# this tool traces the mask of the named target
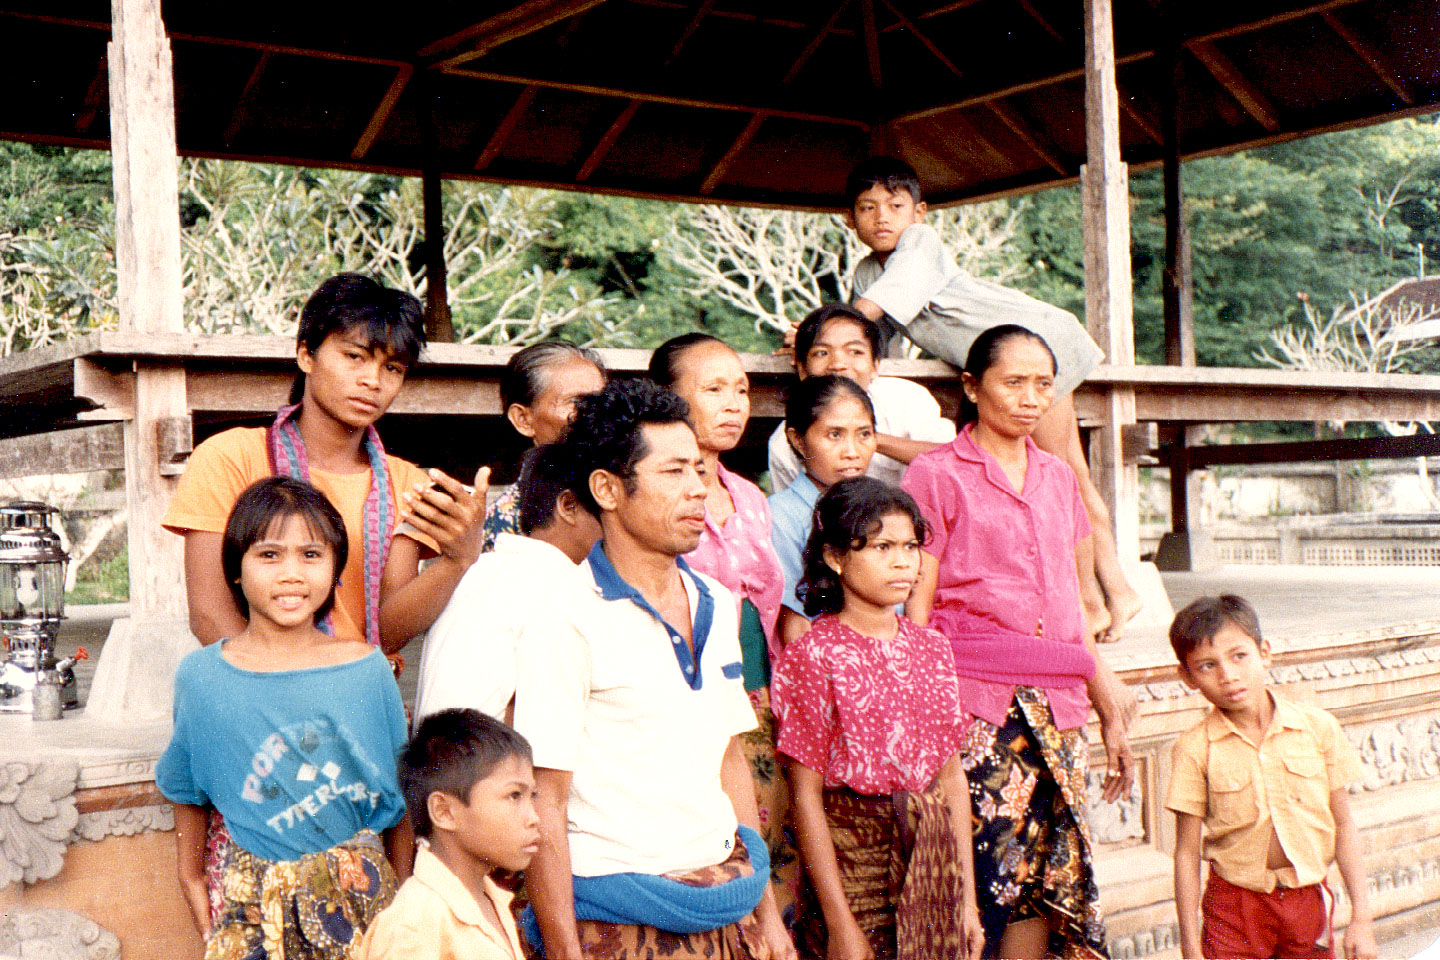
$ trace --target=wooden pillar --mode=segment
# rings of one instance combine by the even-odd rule
[[[115,243],[119,300],[119,325],[123,331],[158,334],[183,333],[182,279],[173,88],[170,45],[161,20],[160,0],[113,0],[113,29],[108,51],[116,225]],[[131,611],[138,616],[178,617],[185,614],[181,539],[161,529],[159,521],[174,489],[175,477],[160,474],[159,437],[162,421],[188,416],[183,367],[137,363],[134,412],[125,433]]]
[[[1085,0],[1087,164],[1081,170],[1087,327],[1113,366],[1134,364],[1134,343],[1127,169],[1119,154],[1119,105],[1115,74],[1113,27],[1110,0]],[[1119,386],[1107,390],[1103,421],[1092,440],[1092,475],[1111,512],[1120,560],[1131,563],[1139,559],[1138,474],[1136,461],[1126,458],[1125,429],[1136,422],[1134,388]]]
[[[180,472],[171,455],[188,447],[190,433],[184,368],[178,363],[136,361],[133,412],[123,426],[129,572],[129,617],[116,622],[107,639],[87,706],[89,717],[111,722],[134,722],[168,717],[175,665],[195,644],[187,629],[182,539],[159,526]],[[160,0],[112,0],[112,34],[107,55],[110,84],[113,169],[116,216],[115,240],[121,331],[159,335],[184,332],[173,76],[170,45],[162,24]]]
[[[448,271],[444,253],[445,231],[443,212],[442,179],[438,167],[430,166],[422,173],[422,191],[426,257],[426,338],[433,342],[453,342],[455,338],[448,298]]]
[[[1183,61],[1179,44],[1172,39],[1163,55],[1169,81],[1162,86],[1162,114],[1164,210],[1166,229],[1165,265],[1162,278],[1166,364],[1179,366],[1194,366],[1196,361],[1194,333],[1190,237],[1184,216],[1180,134],[1180,115],[1183,84]]]

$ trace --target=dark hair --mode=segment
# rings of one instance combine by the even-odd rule
[[[1263,639],[1257,613],[1250,603],[1238,595],[1224,594],[1219,596],[1205,596],[1192,602],[1176,614],[1169,629],[1170,643],[1181,666],[1185,667],[1188,656],[1201,644],[1212,642],[1217,633],[1228,623],[1252,638],[1258,646]]]
[[[577,397],[575,415],[560,441],[574,473],[570,484],[585,509],[598,517],[601,511],[590,490],[589,479],[596,470],[605,470],[625,480],[627,491],[633,490],[634,466],[649,453],[641,428],[648,424],[688,423],[689,409],[685,401],[670,390],[647,379],[628,379],[609,382],[601,392]]]
[[[399,780],[416,836],[428,838],[434,829],[428,810],[428,796],[437,791],[457,798],[466,803],[475,784],[491,775],[497,766],[510,757],[518,757],[532,763],[531,747],[526,738],[505,723],[470,708],[451,708],[423,717],[397,761]]]
[[[922,193],[918,176],[908,164],[896,158],[884,156],[873,156],[860,161],[851,171],[847,179],[846,194],[852,207],[859,195],[876,186],[880,186],[893,193],[903,190],[909,193],[915,203],[922,202]]]
[[[584,360],[594,365],[604,376],[606,369],[598,353],[591,348],[578,346],[563,340],[551,340],[525,347],[511,356],[500,378],[501,413],[514,404],[531,407],[549,386],[549,369],[554,365],[573,359]]]
[[[805,614],[810,617],[841,612],[844,597],[839,575],[825,563],[824,547],[843,553],[863,548],[887,515],[898,514],[908,517],[913,523],[917,539],[923,544],[927,538],[928,526],[917,504],[910,495],[898,487],[870,477],[861,476],[842,480],[831,486],[817,503],[813,514],[811,530],[803,551],[803,575],[796,589],[797,598],[803,603]]]
[[[787,391],[785,409],[785,427],[794,429],[802,437],[831,403],[846,396],[860,400],[874,423],[875,415],[873,404],[867,392],[851,379],[835,375],[823,375],[804,379],[792,384]]]
[[[335,597],[335,586],[348,558],[348,538],[342,518],[327,497],[309,483],[285,476],[272,476],[254,482],[240,494],[230,512],[222,538],[221,559],[223,575],[243,617],[249,618],[249,605],[240,583],[242,559],[247,550],[266,536],[277,520],[294,516],[302,517],[311,534],[330,547],[334,556],[334,574],[328,596],[314,614],[315,623],[320,623],[332,608]]]
[[[1058,373],[1058,364],[1053,351],[1043,337],[1031,330],[1016,324],[1001,324],[982,331],[972,344],[967,356],[963,372],[970,374],[978,384],[983,378],[984,374],[999,358],[1001,346],[1006,342],[1018,337],[1031,339],[1044,347],[1052,362],[1052,372]],[[958,420],[961,425],[978,420],[978,408],[962,391]]]
[[[729,345],[719,338],[702,332],[690,332],[670,338],[653,351],[647,370],[649,378],[662,387],[672,388],[680,375],[679,363],[681,355],[691,347],[706,343],[716,343],[728,347]]]
[[[843,320],[857,324],[861,329],[870,347],[872,360],[878,360],[882,353],[882,333],[879,324],[851,306],[843,303],[832,303],[821,306],[807,315],[797,329],[794,348],[796,361],[802,368],[815,340],[821,333],[826,325],[833,320]]]
[[[417,361],[425,343],[424,313],[419,300],[409,292],[385,287],[373,278],[353,273],[342,273],[329,278],[316,289],[303,308],[297,334],[297,345],[303,345],[313,355],[333,332],[349,332],[360,327],[369,349],[382,347],[409,366]],[[299,372],[292,386],[289,403],[298,403],[304,397],[305,375]]]
[[[526,536],[549,527],[553,522],[559,497],[567,490],[575,494],[578,500],[583,500],[574,489],[575,472],[570,463],[569,451],[557,442],[532,448],[524,455],[517,484],[519,512],[519,531]]]

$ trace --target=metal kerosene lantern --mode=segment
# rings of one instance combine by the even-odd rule
[[[0,713],[33,713],[36,719],[57,719],[62,709],[78,706],[78,693],[73,671],[75,661],[87,657],[83,650],[75,657],[57,661],[55,654],[56,636],[62,619],[66,566],[69,558],[51,522],[59,512],[44,503],[23,501],[0,505],[0,631],[6,658],[0,669]]]

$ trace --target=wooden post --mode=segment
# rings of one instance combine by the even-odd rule
[[[182,539],[161,528],[160,521],[177,483],[169,453],[162,458],[162,429],[168,450],[189,427],[184,367],[179,364],[135,362],[133,416],[123,424],[129,573],[129,618],[116,621],[104,649],[87,707],[88,716],[115,723],[168,717],[174,666],[195,645],[187,630]],[[121,331],[149,334],[172,334],[184,331],[173,75],[170,46],[161,17],[161,0],[112,0],[112,36],[108,47],[116,224],[115,243]]]
[[[448,298],[448,274],[444,252],[445,232],[443,212],[442,180],[438,166],[429,166],[422,172],[422,192],[426,258],[426,338],[432,342],[453,342],[455,338]]]
[[[1170,81],[1162,86],[1162,113],[1164,210],[1166,228],[1165,266],[1162,277],[1166,363],[1175,366],[1195,366],[1195,348],[1189,231],[1184,219],[1180,132],[1180,99],[1183,88],[1183,62],[1178,42],[1169,42],[1164,56]]]
[[[1116,83],[1111,0],[1085,0],[1087,161],[1081,172],[1082,188],[1087,328],[1106,354],[1109,364],[1122,366],[1134,364],[1134,348],[1127,167],[1120,159],[1118,93]],[[1129,564],[1139,561],[1138,474],[1136,462],[1125,459],[1124,428],[1136,422],[1133,387],[1112,387],[1107,391],[1102,425],[1092,440],[1092,474],[1110,510],[1120,558]]]

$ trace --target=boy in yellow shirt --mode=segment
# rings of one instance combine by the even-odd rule
[[[1342,954],[1348,958],[1377,957],[1359,835],[1348,803],[1347,786],[1359,777],[1361,762],[1335,719],[1322,709],[1285,700],[1267,687],[1270,652],[1251,604],[1236,595],[1199,598],[1177,614],[1169,630],[1182,681],[1203,694],[1213,707],[1204,720],[1180,736],[1173,750],[1171,780],[1165,806],[1176,813],[1175,895],[1183,957],[1330,957],[1331,899],[1324,880],[1331,861],[1337,864],[1353,907]],[[1201,899],[1202,824],[1204,835],[1203,854],[1212,867]]]
[[[358,953],[358,960],[520,960],[524,957],[510,909],[511,896],[490,877],[495,869],[518,871],[527,868],[539,845],[539,822],[534,800],[535,788],[529,743],[519,733],[499,721],[471,709],[447,709],[424,718],[399,760],[399,778],[417,837],[429,841],[418,849],[412,875],[401,887],[393,903],[371,925]]]

